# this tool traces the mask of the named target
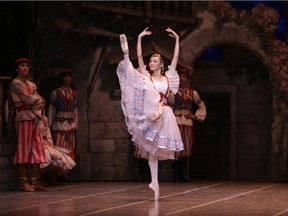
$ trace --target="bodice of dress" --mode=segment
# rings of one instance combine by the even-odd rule
[[[167,104],[168,97],[169,91],[169,84],[167,79],[161,80],[162,81],[156,80],[151,76],[152,82],[153,82],[155,87],[157,91],[161,96],[161,101],[166,104]]]

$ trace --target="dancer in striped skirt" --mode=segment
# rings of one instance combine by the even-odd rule
[[[29,81],[28,76],[29,78],[30,62],[28,58],[19,58],[14,63],[17,73],[17,77],[12,82],[10,88],[13,104],[16,109],[16,116],[15,120],[18,139],[17,147],[13,163],[17,165],[18,171],[20,190],[27,192],[31,192],[36,190],[41,191],[47,191],[39,182],[40,172],[40,163],[45,163],[45,154],[42,137],[38,125],[40,117],[37,114],[37,110],[41,107],[42,101],[42,97],[38,94],[36,86],[33,82]]]
[[[61,73],[62,82],[62,86],[56,89],[51,93],[50,102],[48,113],[48,122],[53,134],[54,144],[58,146],[66,149],[70,151],[75,155],[76,132],[78,128],[78,120],[77,97],[77,93],[75,89],[72,84],[73,71],[70,69],[64,69]]]

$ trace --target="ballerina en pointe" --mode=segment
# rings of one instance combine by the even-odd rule
[[[129,53],[129,49],[127,39],[125,34],[120,34],[120,44],[124,55],[128,55]]]
[[[157,185],[159,184],[155,185],[152,183],[150,183],[149,186],[149,188],[153,190],[154,192],[154,197],[155,201],[158,201],[160,193],[159,190],[159,185]]]

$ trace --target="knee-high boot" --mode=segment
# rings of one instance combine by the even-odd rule
[[[146,159],[141,158],[137,159],[138,161],[138,179],[137,181],[139,182],[143,182],[145,179],[145,160]]]
[[[193,181],[190,177],[189,173],[190,169],[190,157],[186,157],[186,158],[181,159],[182,163],[182,170],[183,176],[183,180],[190,182]]]
[[[19,187],[22,191],[27,192],[32,192],[36,190],[30,185],[30,183],[29,174],[25,164],[19,164],[17,168],[18,175],[19,181]]]
[[[149,189],[150,188],[154,191],[155,199],[156,200],[158,200],[160,194],[159,191],[158,174],[158,161],[157,157],[151,154],[150,153],[148,163],[150,168],[151,176],[152,181],[151,182],[149,185]]]
[[[181,179],[181,161],[179,160],[176,160],[172,161],[172,162],[174,177],[174,182],[179,182]]]
[[[32,174],[31,179],[32,183],[31,183],[33,188],[37,191],[47,191],[47,189],[40,184],[40,165],[38,164],[32,164],[31,167],[32,167],[31,170],[32,168],[31,176]]]

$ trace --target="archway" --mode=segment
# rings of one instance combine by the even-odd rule
[[[287,158],[286,153],[281,153],[282,148],[287,148],[287,142],[284,142],[283,137],[283,131],[287,124],[285,119],[286,115],[285,104],[285,98],[283,98],[283,92],[275,91],[279,89],[278,85],[279,81],[271,78],[275,78],[275,72],[271,60],[271,56],[265,52],[262,47],[261,41],[254,32],[251,31],[243,25],[238,25],[233,22],[228,22],[222,25],[220,29],[216,28],[215,23],[216,18],[211,13],[204,11],[198,15],[203,19],[203,23],[198,29],[194,31],[183,40],[181,42],[181,56],[183,56],[184,60],[192,65],[194,65],[198,58],[205,49],[214,45],[226,43],[238,45],[246,48],[256,55],[270,70],[270,79],[273,86],[273,119],[271,137],[272,135],[272,141],[270,151],[270,171],[269,176],[270,180],[275,180],[279,181],[287,180]],[[230,167],[236,167],[236,163],[235,158],[237,158],[237,154],[236,150],[237,141],[232,139],[230,148],[235,150],[231,151]],[[229,173],[232,179],[237,178],[236,173]]]

